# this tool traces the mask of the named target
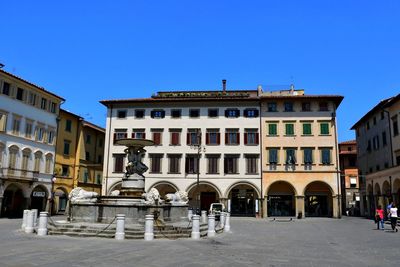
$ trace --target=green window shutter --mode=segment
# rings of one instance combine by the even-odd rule
[[[269,124],[269,135],[277,135],[277,125],[275,124]]]
[[[286,131],[286,135],[294,135],[294,125],[292,124],[287,124],[285,125]]]
[[[311,135],[311,124],[309,123],[304,123],[303,126],[303,135]]]
[[[329,134],[329,124],[327,123],[321,123],[320,126],[321,134],[325,135],[328,134]]]

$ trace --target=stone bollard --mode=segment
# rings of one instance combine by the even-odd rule
[[[154,215],[150,214],[145,216],[145,229],[144,240],[149,241],[153,240],[154,238]]]
[[[208,217],[208,229],[207,236],[210,237],[214,237],[216,235],[215,228],[215,215],[211,214]]]
[[[220,228],[224,228],[226,213],[227,212],[221,212],[220,217]]]
[[[200,239],[200,216],[198,215],[193,215],[192,220],[192,227],[191,238],[194,239]]]
[[[124,240],[125,238],[125,215],[123,214],[117,214],[116,217],[116,230],[115,239],[118,240]]]
[[[29,210],[24,210],[23,213],[23,218],[21,228],[24,232],[25,230],[25,228],[27,224],[27,219],[29,212]]]
[[[230,232],[231,227],[230,226],[230,213],[228,212],[226,212],[225,221],[224,228],[224,232]]]
[[[188,211],[188,220],[191,221],[192,221],[193,211],[194,210],[190,209]]]
[[[37,227],[37,223],[38,213],[38,209],[32,209],[32,211],[34,214],[34,221],[32,222],[34,222],[33,226],[36,227]]]
[[[202,210],[201,213],[201,222],[202,224],[206,224],[207,222],[207,212],[206,210]]]
[[[25,229],[25,233],[33,233],[34,231],[34,213],[33,211],[29,211],[27,217],[27,221]]]
[[[43,236],[47,235],[47,230],[48,216],[48,212],[40,212],[39,223],[38,231],[37,232],[39,236]]]

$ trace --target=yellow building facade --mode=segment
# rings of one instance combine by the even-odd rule
[[[53,186],[54,198],[53,213],[64,213],[67,206],[68,196],[73,188],[80,187],[88,191],[93,191],[101,194],[103,160],[104,156],[104,143],[105,129],[85,121],[79,116],[65,110],[60,110],[59,126],[57,140],[55,171],[55,175],[56,179]]]
[[[336,110],[343,98],[342,96],[335,96],[305,95],[303,90],[288,90],[270,93],[264,93],[261,99],[262,167],[263,171],[262,184],[264,200],[263,207],[264,216],[273,217],[284,216],[301,218],[306,217],[340,217],[340,178],[337,143]]]

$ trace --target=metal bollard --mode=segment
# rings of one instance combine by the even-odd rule
[[[210,237],[214,237],[216,235],[215,228],[215,215],[211,214],[208,217],[208,229],[207,236]]]
[[[145,216],[145,229],[144,240],[146,241],[150,241],[154,239],[154,215],[152,214],[150,214]]]
[[[34,213],[33,211],[29,211],[27,217],[27,221],[25,229],[25,233],[33,233],[34,229]]]
[[[230,224],[230,213],[228,212],[227,211],[225,219],[224,232],[230,232],[231,227]]]
[[[207,212],[206,210],[202,210],[201,213],[201,222],[202,224],[206,224],[207,222]]]
[[[200,239],[200,216],[198,215],[193,215],[192,220],[192,227],[191,238],[194,239]]]
[[[39,223],[38,231],[37,232],[39,236],[43,236],[47,235],[47,230],[48,216],[48,212],[40,212]]]
[[[190,209],[188,211],[188,220],[191,221],[192,221],[193,211],[194,210]]]
[[[27,224],[27,219],[29,212],[29,210],[24,210],[23,213],[23,218],[21,228],[24,232],[25,230],[25,228]]]
[[[32,211],[34,214],[34,219],[33,223],[34,221],[33,226],[36,227],[37,227],[37,223],[38,213],[38,209],[32,209]]]
[[[226,213],[225,212],[221,212],[220,217],[220,228],[224,228]]]
[[[117,214],[116,217],[116,230],[115,239],[118,240],[124,240],[125,238],[125,215],[123,214]]]

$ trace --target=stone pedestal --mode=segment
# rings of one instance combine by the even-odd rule
[[[210,237],[214,237],[216,235],[215,228],[215,215],[211,214],[208,217],[208,227],[207,236]]]
[[[47,235],[47,230],[48,216],[48,212],[40,212],[39,223],[38,232],[37,232],[39,236],[43,236]]]
[[[142,194],[144,193],[145,183],[144,177],[138,174],[133,174],[127,178],[123,178],[121,187],[120,191],[120,195],[125,196],[129,196],[141,198]]]
[[[145,229],[144,240],[149,241],[153,240],[154,238],[154,215],[146,215],[145,220]]]
[[[125,215],[123,214],[117,214],[116,219],[116,230],[115,239],[118,240],[124,240],[125,238]]]
[[[28,213],[26,226],[25,229],[25,233],[33,233],[34,229],[34,213],[33,211],[29,211]]]
[[[202,210],[201,213],[201,222],[202,224],[206,224],[207,222],[207,212],[206,210]]]
[[[192,227],[191,238],[194,239],[200,239],[200,216],[198,215],[193,215],[192,220]]]

